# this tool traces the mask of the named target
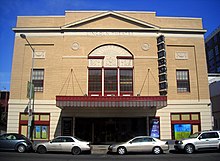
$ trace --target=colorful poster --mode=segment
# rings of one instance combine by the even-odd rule
[[[40,139],[41,129],[41,127],[39,126],[35,126],[35,137],[36,139]]]
[[[174,130],[175,138],[176,140],[180,140],[184,138],[188,138],[191,133],[191,124],[175,124],[174,126]]]
[[[42,126],[42,139],[47,139],[47,126]]]
[[[160,123],[159,118],[150,118],[150,136],[157,138],[160,138]]]

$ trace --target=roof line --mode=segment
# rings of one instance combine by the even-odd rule
[[[125,11],[121,10],[116,11],[118,10],[73,10],[75,11],[69,10],[64,11],[67,12],[74,12],[72,13],[79,12],[92,12],[90,13],[95,12],[118,12],[122,13],[120,12],[127,13],[157,13],[154,11],[133,11],[123,10]]]
[[[65,25],[60,28],[66,28],[71,26],[78,25],[82,23],[83,23],[93,20],[106,16],[111,15],[118,16],[118,17],[132,21],[142,25],[157,29],[159,29],[159,27],[145,22],[134,18],[130,17],[126,15],[120,14],[116,12],[111,11],[107,11],[109,12],[99,14],[88,18],[82,19],[84,20],[79,20],[79,21],[68,24]]]

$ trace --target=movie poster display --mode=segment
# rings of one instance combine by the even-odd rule
[[[152,117],[149,119],[150,125],[150,136],[157,138],[160,138],[160,121],[159,117],[156,118]]]

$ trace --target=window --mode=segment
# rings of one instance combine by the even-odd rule
[[[34,128],[34,139],[48,139],[48,126],[36,125]]]
[[[34,69],[33,72],[33,77],[34,91],[42,92],[43,91],[44,77],[44,69]]]
[[[177,87],[177,92],[181,93],[182,92],[190,92],[189,76],[189,71],[187,70],[178,70],[176,71]]]
[[[49,138],[49,132],[50,118],[50,114],[46,113],[34,113],[33,116],[33,133],[32,138],[35,140],[48,140]],[[28,132],[28,114],[24,113],[21,113],[20,116],[20,125],[19,127],[20,131],[19,133],[25,136],[27,136]]]
[[[132,139],[132,143],[137,143],[144,142],[144,138],[137,138],[133,140]]]
[[[212,48],[209,52],[208,50],[208,56],[209,60],[213,59],[214,57],[214,53]]]
[[[120,70],[120,91],[123,92],[132,92],[133,90],[133,71],[130,69],[124,69]]]
[[[68,138],[68,137],[64,139],[64,142],[73,142],[75,141],[71,138]]]
[[[110,92],[115,91],[117,92],[117,69],[106,69],[104,72],[104,82],[105,92],[106,92],[112,91]]]
[[[108,95],[113,95],[115,96],[119,94],[122,95],[133,95],[133,69],[117,69],[119,68],[111,69],[105,69],[101,68],[103,69],[89,69],[88,88],[89,92],[88,90],[89,95],[105,95],[110,96]],[[102,89],[104,88],[104,93],[102,93]],[[104,75],[104,76],[102,75],[103,73]]]
[[[171,113],[171,123],[172,135],[172,139],[179,140],[185,138],[187,138],[192,134],[201,130],[200,114],[198,113]]]
[[[215,138],[219,138],[218,133],[216,132],[208,132],[210,133],[205,133],[201,134],[200,138],[202,139]]]
[[[215,48],[215,54],[216,56],[219,55],[218,45],[216,45]]]
[[[143,138],[144,140],[144,142],[153,142],[156,141],[152,138]]]
[[[63,142],[63,138],[61,137],[60,137],[53,139],[52,142]]]
[[[89,69],[89,92],[100,92],[101,94],[102,88],[102,70],[100,69]]]
[[[220,67],[218,67],[217,70],[217,72],[220,72]]]

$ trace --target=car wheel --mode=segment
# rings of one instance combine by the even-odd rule
[[[17,151],[20,153],[21,153],[25,152],[26,148],[24,145],[20,145],[17,147]]]
[[[81,149],[78,147],[73,147],[72,150],[72,154],[75,155],[79,155],[81,153]]]
[[[195,150],[194,146],[191,144],[187,144],[184,149],[187,154],[192,154]]]
[[[121,155],[127,154],[126,153],[127,151],[125,147],[120,147],[117,149],[117,153]]]
[[[40,146],[37,148],[37,152],[41,154],[43,154],[47,152],[47,151],[46,147],[42,146]]]
[[[162,149],[159,147],[154,147],[153,149],[153,153],[157,155],[162,153]]]

